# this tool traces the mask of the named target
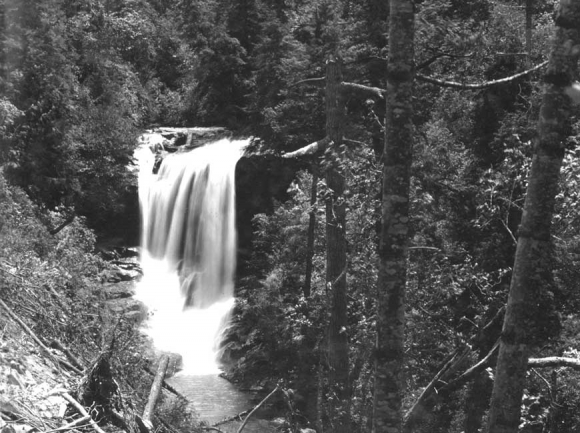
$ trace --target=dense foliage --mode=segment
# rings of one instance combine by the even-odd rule
[[[324,91],[319,85],[329,53],[340,53],[345,81],[385,88],[388,2],[376,0],[307,1],[295,0],[86,0],[0,0],[0,163],[8,179],[23,189],[8,187],[2,177],[1,191],[13,198],[0,201],[6,260],[28,270],[32,284],[70,288],[70,295],[89,303],[91,291],[83,288],[103,265],[88,255],[94,241],[92,233],[78,223],[55,239],[47,232],[70,214],[84,215],[89,226],[111,236],[111,224],[123,216],[134,186],[127,170],[139,129],[156,124],[222,126],[260,138],[261,149],[274,154],[293,150],[325,136]],[[486,356],[499,336],[500,327],[490,325],[506,301],[540,103],[541,71],[508,82],[471,91],[416,81],[411,217],[412,237],[408,266],[406,357],[407,410],[453,353],[468,349],[458,370],[464,370]],[[312,173],[325,169],[320,156],[310,157],[313,172],[301,172],[293,185],[292,198],[270,214],[255,215],[253,252],[239,285],[234,325],[225,343],[233,379],[274,384],[280,380],[295,391],[295,411],[314,423],[324,410],[319,393],[325,366],[324,342],[329,310],[329,289],[325,280],[324,198],[328,188]],[[346,177],[348,264],[348,329],[354,431],[368,431],[372,410],[372,379],[377,269],[376,254],[384,112],[383,99],[350,94],[346,98],[347,117],[340,163]],[[547,59],[554,1],[534,4],[531,46],[526,48],[524,1],[425,0],[416,2],[416,65],[419,74],[453,82],[483,83],[512,75]],[[574,119],[555,215],[552,254],[554,273],[548,292],[534,356],[563,355],[578,359],[578,233],[578,119]],[[569,370],[531,371],[521,431],[574,431],[579,423],[577,374]],[[421,429],[432,432],[475,432],[481,426],[492,386],[486,371],[474,381],[427,408]],[[310,213],[316,214],[314,257],[306,251]],[[76,268],[68,273],[75,282],[43,268],[53,261]],[[312,295],[304,297],[306,261],[313,262]],[[318,200],[310,206],[312,180],[318,181]],[[7,218],[10,213],[24,216],[19,220]]]

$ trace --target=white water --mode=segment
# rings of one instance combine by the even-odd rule
[[[144,275],[137,287],[136,297],[146,304],[151,312],[144,331],[151,337],[157,349],[181,354],[183,358],[184,374],[212,374],[220,371],[216,358],[221,334],[227,325],[234,302],[233,291],[237,241],[235,227],[235,189],[234,178],[235,166],[249,140],[232,141],[225,139],[189,152],[169,155],[164,159],[157,175],[152,174],[154,158],[151,148],[162,141],[161,135],[146,134],[142,137],[143,143],[135,154],[139,167],[139,194],[142,218],[142,266]]]

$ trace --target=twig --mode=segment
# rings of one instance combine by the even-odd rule
[[[554,401],[553,395],[552,388],[548,380],[541,375],[535,368],[532,368],[531,371],[542,380],[545,384],[547,388],[549,395],[551,403],[552,402]]]
[[[278,391],[280,390],[280,386],[276,386],[276,388],[261,401],[247,416],[238,430],[237,433],[241,433],[251,416],[269,399]]]
[[[504,220],[500,218],[499,220],[506,230],[510,236],[515,246],[516,244],[517,246],[517,240],[513,233]]]
[[[323,76],[319,78],[315,78],[305,79],[289,85],[289,87],[292,87],[305,84],[313,85],[319,87],[323,87],[326,80]]]
[[[354,144],[362,145],[366,146],[368,144],[366,143],[361,141],[345,138],[343,138],[343,141],[346,142]]]
[[[84,416],[74,421],[72,421],[72,422],[60,427],[42,432],[43,433],[48,433],[57,432],[65,430],[69,430],[75,427],[84,427],[78,425],[82,423],[89,420],[91,416]]]
[[[441,251],[441,249],[436,247],[424,246],[412,246],[407,248],[409,249],[407,250],[426,250],[437,251],[437,252]]]
[[[242,421],[242,417],[246,415],[251,411],[248,409],[237,414],[224,419],[213,424],[212,427],[216,427],[230,422],[233,421]]]

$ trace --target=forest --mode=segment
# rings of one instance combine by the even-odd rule
[[[61,341],[90,372],[80,386],[104,371],[120,394],[113,406],[94,400],[93,407],[106,431],[138,432],[140,427],[118,415],[142,411],[149,387],[139,369],[151,363],[138,349],[141,339],[134,324],[111,318],[101,311],[103,276],[112,266],[106,248],[127,246],[127,229],[137,224],[133,152],[142,131],[159,126],[220,126],[236,137],[252,137],[251,153],[271,156],[299,168],[286,196],[269,211],[252,216],[252,246],[238,265],[233,323],[223,344],[226,378],[244,387],[259,383],[264,392],[283,389],[275,408],[286,420],[279,432],[563,433],[580,431],[580,183],[579,112],[580,0],[0,0],[0,374],[10,362],[9,317],[20,317],[43,342]],[[163,405],[156,432],[221,431],[201,423],[179,403]],[[0,385],[0,432],[7,433],[15,412]]]

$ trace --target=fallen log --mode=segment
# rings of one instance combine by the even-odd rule
[[[150,432],[153,430],[152,417],[158,399],[161,392],[163,380],[164,380],[169,361],[169,355],[163,355],[160,359],[155,377],[150,391],[149,398],[145,407],[141,418],[137,417],[137,422],[142,431],[146,432]]]
[[[162,383],[162,387],[176,396],[186,401],[189,401],[189,399],[164,380]],[[144,371],[153,376],[156,374],[148,367],[146,366],[142,369],[144,369]]]

